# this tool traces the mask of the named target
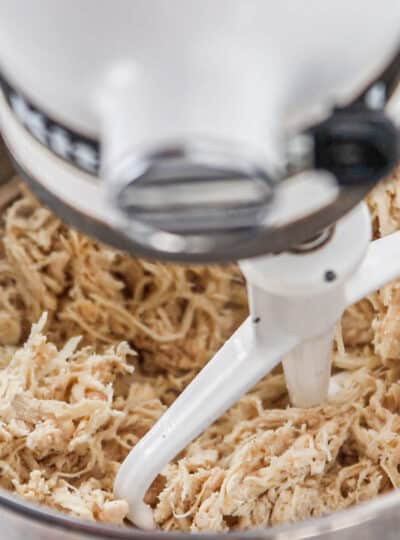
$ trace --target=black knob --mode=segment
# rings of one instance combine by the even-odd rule
[[[380,110],[371,110],[360,103],[349,107],[338,109],[325,121],[311,128],[310,133],[314,139],[314,162],[315,168],[329,170],[337,179],[339,184],[344,186],[351,185],[376,183],[387,175],[396,165],[400,159],[399,150],[399,134],[393,122]]]

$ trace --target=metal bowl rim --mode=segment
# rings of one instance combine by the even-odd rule
[[[0,489],[0,508],[21,516],[27,520],[88,536],[107,539],[126,540],[134,538],[138,539],[171,540],[186,538],[213,540],[224,537],[235,538],[275,538],[297,540],[314,537],[320,534],[349,528],[372,521],[388,511],[400,506],[400,493],[396,491],[382,495],[353,507],[338,511],[322,517],[308,519],[299,523],[268,528],[218,533],[188,533],[157,531],[145,531],[133,528],[110,525],[82,520],[37,504],[27,501],[20,497]]]

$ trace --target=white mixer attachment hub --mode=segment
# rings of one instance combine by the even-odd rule
[[[357,269],[367,250],[371,235],[371,230],[369,213],[365,205],[361,204],[349,214],[339,221],[328,237],[321,233],[321,239],[326,242],[315,248],[316,240],[309,244],[308,252],[300,249],[278,255],[241,262],[241,267],[247,279],[251,316],[257,323],[255,330],[257,341],[261,343],[268,335],[266,331],[272,318],[286,335],[293,336],[298,344],[283,358],[283,366],[292,403],[296,406],[305,407],[317,405],[327,397],[330,371],[332,343],[335,326],[347,305],[345,286],[348,279]]]

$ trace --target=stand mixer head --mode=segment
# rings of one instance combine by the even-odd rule
[[[360,201],[378,181],[391,171],[399,159],[398,131],[391,117],[399,71],[398,35],[400,8],[396,0],[385,0],[385,4],[362,0],[322,3],[311,0],[304,7],[286,0],[272,7],[264,2],[194,0],[117,2],[109,6],[90,0],[83,7],[75,0],[59,5],[46,1],[39,12],[33,2],[0,0],[0,124],[4,138],[18,169],[39,196],[67,221],[102,240],[141,255],[181,261],[212,262],[239,259],[248,282],[251,315],[147,435],[137,444],[122,466],[116,480],[116,493],[130,503],[132,522],[147,529],[153,527],[151,512],[143,502],[143,495],[164,465],[282,360],[292,402],[298,406],[314,406],[328,397],[333,328],[346,307],[400,274],[393,252],[400,251],[399,234],[370,244],[371,230],[368,211]],[[357,34],[365,36],[362,47],[349,47],[350,39]],[[21,12],[30,24],[21,25]],[[283,28],[290,39],[282,39]]]
[[[306,7],[286,0],[273,7],[265,2],[195,0],[116,2],[111,6],[88,0],[83,9],[80,2],[42,3],[5,0],[1,1],[0,70],[3,90],[0,114],[3,135],[16,163],[34,188],[61,217],[90,234],[139,255],[196,262],[234,260],[281,251],[306,240],[341,217],[363,197],[378,178],[362,173],[357,180],[335,177],[335,163],[322,163],[321,158],[340,160],[346,156],[328,156],[328,136],[347,137],[348,150],[360,133],[349,133],[350,126],[356,126],[364,138],[374,138],[380,118],[379,109],[394,89],[372,84],[381,76],[397,48],[399,7],[395,0],[385,0],[385,6],[372,0],[367,5],[361,0],[322,3],[311,0]],[[314,200],[316,177],[308,189],[314,195],[295,205],[295,215],[286,207],[283,180],[303,168],[328,167],[333,176],[330,183],[321,179],[322,200]],[[379,178],[386,174],[395,158],[389,135],[381,141],[367,141],[375,147]],[[372,106],[366,111],[333,110],[354,103],[364,88],[372,88]],[[353,46],[356,35],[363,35],[362,47]],[[332,110],[338,123],[320,123],[332,116]]]

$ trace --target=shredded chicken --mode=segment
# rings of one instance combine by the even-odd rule
[[[141,353],[141,358],[151,371],[164,369],[173,374],[200,369],[243,319],[247,311],[247,304],[243,278],[235,265],[221,267],[179,266],[135,259],[115,250],[102,246],[62,224],[50,211],[40,205],[25,191],[24,196],[10,207],[5,218],[3,244],[4,256],[0,263],[0,336],[4,336],[3,342],[16,345],[27,336],[31,324],[37,321],[43,311],[49,311],[49,337],[53,342],[61,344],[69,337],[82,334],[84,343],[99,345],[115,343],[122,340],[132,342]]]
[[[112,490],[114,477],[123,458],[247,315],[247,302],[243,278],[235,265],[226,267],[182,266],[138,260],[89,239],[67,227],[24,190],[4,216],[0,247],[0,485],[26,498],[82,518],[123,524],[128,510],[125,500],[116,500]],[[400,486],[400,286],[394,282],[346,311],[337,333],[334,364],[341,390],[325,405],[305,410],[289,407],[283,375],[279,369],[270,374],[186,449],[157,479],[146,496],[159,526],[165,530],[198,531],[244,529],[297,521],[353,505]],[[368,198],[376,238],[400,229],[400,188],[393,177],[377,188]]]

